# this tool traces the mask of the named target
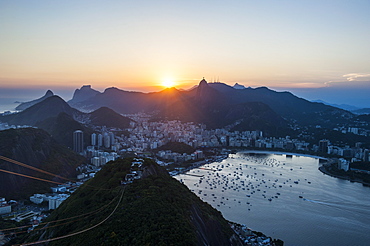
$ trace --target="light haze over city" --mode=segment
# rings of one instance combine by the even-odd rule
[[[6,1],[0,0],[0,97],[28,91],[40,96],[49,89],[69,100],[72,96],[73,90],[87,84],[101,91],[112,86],[122,89],[147,92],[162,90],[165,85],[188,89],[195,85],[204,77],[210,82],[219,81],[232,86],[237,83],[253,87],[265,86],[278,91],[290,91],[296,95],[310,100],[321,99],[330,103],[343,103],[361,107],[370,107],[370,32],[369,1],[173,1]]]

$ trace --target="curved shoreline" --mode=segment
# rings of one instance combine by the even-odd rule
[[[323,165],[322,165],[318,168],[322,173],[332,177],[337,178],[344,180],[349,180],[347,181],[361,183],[362,185],[370,187],[370,183],[369,183],[357,178],[352,178],[348,176],[339,175],[331,172],[326,168],[325,164]],[[256,150],[258,151],[250,150],[246,150],[244,151],[240,151],[238,152],[249,153],[259,153],[276,154],[280,154],[291,155],[302,156],[320,159],[321,160],[326,160],[329,164],[332,159],[323,157],[305,154],[295,153],[288,152],[270,151]]]
[[[314,158],[319,159],[325,160],[329,160],[329,159],[324,157],[311,155],[309,154],[296,153],[288,152],[273,151],[257,150],[242,150],[237,152],[248,153],[259,153],[272,154],[276,154],[281,155],[279,154],[286,155],[290,155],[301,156]]]
[[[361,184],[365,186],[369,186],[370,188],[370,183],[364,182],[363,180],[359,179],[353,178],[346,176],[335,174],[331,172],[323,165],[324,166],[320,166],[319,169],[322,173],[332,177],[338,178],[343,180],[347,180],[351,182],[361,183]]]

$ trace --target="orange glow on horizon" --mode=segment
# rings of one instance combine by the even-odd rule
[[[175,87],[176,85],[176,84],[173,80],[169,79],[164,80],[162,83],[161,83],[163,87],[168,88]]]

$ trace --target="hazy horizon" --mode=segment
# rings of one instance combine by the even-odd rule
[[[370,36],[367,30],[370,25],[370,1],[329,0],[297,1],[246,1],[238,0],[226,2],[222,1],[150,1],[144,0],[131,2],[111,0],[103,2],[97,1],[19,1],[0,1],[0,90],[34,87],[33,91],[51,89],[67,100],[71,98],[74,90],[84,84],[91,84],[95,89],[102,90],[108,87],[116,87],[124,90],[149,92],[162,90],[165,84],[172,84],[176,87],[186,89],[196,84],[204,76],[209,82],[218,80],[229,85],[237,83],[253,87],[265,86],[278,91],[290,91],[298,96],[311,100],[319,99],[338,104],[343,103],[361,107],[370,107]]]
[[[321,100],[330,104],[344,104],[360,108],[370,108],[370,105],[368,95],[368,91],[364,90],[357,92],[355,87],[351,92],[351,88],[328,88],[330,87],[322,88],[280,88],[268,87],[269,89],[281,92],[288,91],[298,97],[300,97],[310,101]],[[93,85],[87,84],[83,84],[77,88],[44,87],[46,88],[0,88],[0,113],[2,108],[1,106],[5,101],[7,105],[15,103],[13,101],[25,102],[33,100],[41,97],[45,94],[47,90],[51,90],[54,94],[59,96],[66,101],[68,101],[72,99],[74,91],[85,85],[90,85],[92,89],[102,92],[109,87],[103,88],[98,88]],[[127,91],[144,92],[142,93],[159,92],[165,88],[160,86],[146,91],[133,88],[130,89],[115,87],[121,90]],[[181,90],[187,90],[197,85],[198,83],[186,88],[174,87]],[[232,86],[235,84],[226,84]],[[254,89],[259,87],[250,87]],[[248,85],[244,85],[245,87],[249,87]],[[208,83],[212,83],[209,80]],[[16,107],[19,104],[15,104]],[[238,83],[242,85],[244,84]]]

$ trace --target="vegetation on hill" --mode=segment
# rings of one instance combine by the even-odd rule
[[[309,129],[311,136],[308,138],[301,137],[304,139],[308,142],[312,144],[318,144],[318,141],[322,139],[329,139],[331,143],[337,146],[345,146],[343,145],[353,146],[358,142],[362,142],[362,147],[370,147],[370,138],[366,136],[354,134],[352,133],[343,133],[340,131],[333,130],[320,128]]]
[[[12,129],[0,131],[0,155],[52,173],[60,175],[69,178],[75,178],[76,173],[75,169],[78,165],[82,164],[85,159],[67,148],[57,143],[51,136],[41,129],[26,128],[20,129]],[[30,195],[41,192],[49,192],[51,184],[46,182],[35,180],[6,173],[0,172],[0,197],[4,197],[8,199],[26,199]],[[55,181],[65,181],[54,177],[2,160],[0,160],[0,168],[6,170]]]
[[[93,132],[93,130],[85,126],[77,121],[73,119],[73,117],[63,112],[56,117],[51,117],[42,121],[37,123],[36,126],[46,131],[58,142],[70,148],[73,148],[73,132],[77,130],[82,130],[84,134],[84,138],[85,146],[89,145],[91,140],[90,136]]]
[[[354,162],[350,164],[350,168],[358,169],[361,170],[370,171],[370,162],[358,161],[359,162]],[[370,174],[369,176],[369,182],[370,180]]]
[[[51,215],[48,219],[50,228],[33,232],[26,241],[37,241],[42,234],[44,239],[61,236],[87,229],[99,223],[109,216],[114,210],[113,215],[103,223],[95,228],[81,234],[52,242],[48,245],[180,245],[240,245],[240,241],[235,236],[227,222],[218,211],[202,201],[185,186],[173,178],[153,161],[146,158],[143,167],[143,177],[126,186],[121,186],[120,182],[130,170],[133,158],[128,158],[107,163],[95,177],[86,183],[75,192],[57,209]],[[52,221],[78,216],[87,213],[91,213],[84,216],[70,220],[53,223]],[[122,201],[120,199],[123,191]]]
[[[102,107],[98,109],[90,113],[89,112],[90,120],[90,124],[99,126],[103,126],[121,128],[128,128],[130,124],[131,120],[131,119],[128,118],[121,115],[117,113],[111,109],[106,107]]]
[[[169,142],[164,145],[156,149],[157,151],[164,150],[171,150],[172,152],[181,153],[179,154],[185,153],[190,154],[194,152],[195,150],[194,148],[189,145],[186,144],[181,142]]]

